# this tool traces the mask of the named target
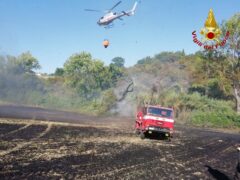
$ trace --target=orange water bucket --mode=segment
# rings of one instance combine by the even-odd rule
[[[103,45],[106,49],[108,47],[110,43],[109,42],[108,40],[104,40],[103,43]]]

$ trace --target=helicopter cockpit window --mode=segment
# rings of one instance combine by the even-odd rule
[[[101,19],[105,18],[103,17],[99,18]]]
[[[118,13],[115,13],[117,12],[113,13],[115,15]]]

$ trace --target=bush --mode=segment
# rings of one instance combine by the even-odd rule
[[[240,127],[240,116],[237,115],[237,114],[230,112],[208,111],[210,112],[196,111],[192,113],[191,122],[192,124],[201,126],[206,127],[214,127],[227,128]]]
[[[107,91],[103,92],[102,96],[101,105],[99,113],[104,113],[109,111],[115,104],[117,99],[112,89],[108,89],[110,90],[105,90]]]
[[[234,102],[221,100],[211,99],[206,96],[202,96],[198,93],[189,94],[181,93],[180,94],[173,91],[169,91],[160,95],[151,102],[151,104],[159,104],[163,106],[170,107],[174,107],[176,120],[180,123],[186,123],[199,126],[206,127],[218,127],[222,128],[235,127],[240,127],[240,116],[233,110],[234,106]],[[147,103],[151,99],[149,95],[145,95],[140,98],[143,103],[144,99]]]
[[[211,99],[205,96],[201,96],[200,94],[196,93],[195,94],[187,95],[180,96],[180,104],[181,108],[179,108],[180,110],[185,109],[189,109],[192,111],[190,119],[190,123],[196,125],[198,125],[206,127],[218,127],[222,128],[233,127],[235,126],[240,127],[240,116],[233,110],[234,104],[233,102],[229,101],[225,101],[221,100]]]

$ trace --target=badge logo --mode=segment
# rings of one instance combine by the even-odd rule
[[[200,33],[202,36],[201,41],[197,39],[196,31],[194,31],[192,32],[193,38],[194,43],[195,43],[201,47],[205,48],[203,49],[211,50],[216,49],[225,45],[227,40],[229,37],[229,30],[226,34],[225,36],[221,41],[222,34],[221,30],[218,25],[215,19],[214,13],[212,9],[210,9],[209,13],[204,25],[204,28],[201,29]]]

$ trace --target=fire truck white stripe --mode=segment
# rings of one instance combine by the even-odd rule
[[[161,121],[169,122],[173,123],[175,121],[172,119],[170,119],[158,117],[147,115],[142,118],[144,119],[149,119]]]

